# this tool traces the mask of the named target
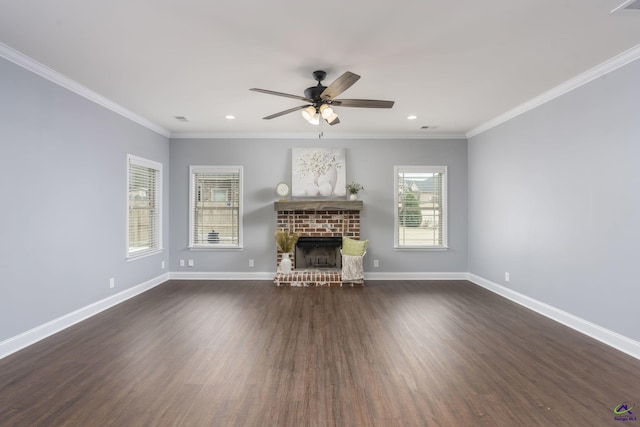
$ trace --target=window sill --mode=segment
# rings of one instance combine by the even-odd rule
[[[160,248],[154,250],[137,253],[128,254],[125,258],[127,262],[133,261],[144,258],[162,253],[164,250],[164,248]]]
[[[394,250],[397,251],[448,251],[450,247],[446,246],[433,247],[421,246],[414,246],[410,247],[404,246],[405,247],[398,246],[394,246]]]
[[[188,247],[189,252],[190,251],[239,251],[243,250],[243,246],[232,246],[218,245],[212,246],[214,245],[208,246],[209,245],[205,246],[192,246]]]

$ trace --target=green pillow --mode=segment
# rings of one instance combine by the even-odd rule
[[[368,240],[357,240],[351,239],[347,237],[342,237],[342,254],[350,256],[363,256],[367,248]]]

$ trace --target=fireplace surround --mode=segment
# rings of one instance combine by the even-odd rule
[[[331,200],[313,201],[303,200],[301,201],[285,201],[275,202],[274,207],[276,214],[276,228],[299,233],[303,242],[308,241],[302,245],[313,245],[323,238],[328,238],[334,242],[341,242],[343,236],[355,239],[360,239],[360,212],[363,208],[363,201]],[[302,255],[296,250],[292,256],[293,271],[287,275],[277,271],[273,282],[278,286],[336,286],[353,285],[353,283],[343,283],[340,266],[317,265],[301,267],[303,265],[297,258]],[[276,270],[283,255],[278,250],[276,262]],[[333,247],[339,255],[339,248]],[[322,260],[317,264],[323,264]]]

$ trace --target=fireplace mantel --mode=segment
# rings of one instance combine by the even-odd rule
[[[359,211],[363,210],[363,202],[359,200],[352,201],[348,200],[295,200],[293,201],[278,201],[274,202],[274,207],[275,211],[309,211],[332,210]]]

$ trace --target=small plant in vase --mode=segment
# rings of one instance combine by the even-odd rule
[[[299,237],[299,233],[291,232],[287,230],[283,229],[278,229],[275,233],[275,239],[277,247],[282,253],[282,259],[280,263],[280,268],[282,273],[289,274],[291,271],[291,265],[290,254],[294,249]]]
[[[357,200],[358,196],[357,196],[360,191],[364,190],[364,187],[360,184],[355,182],[351,182],[351,183],[346,185],[346,189],[349,194],[349,200]]]

